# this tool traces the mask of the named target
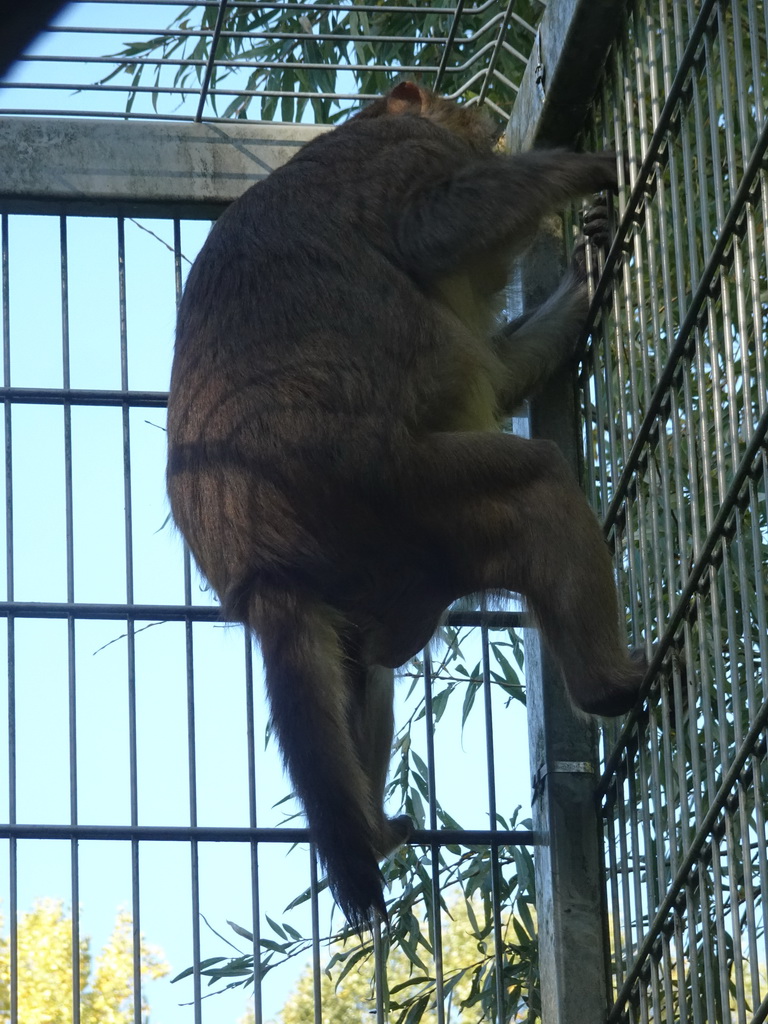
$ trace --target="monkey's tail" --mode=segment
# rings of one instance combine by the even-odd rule
[[[303,805],[318,853],[325,867],[331,892],[350,924],[358,930],[373,923],[374,915],[387,918],[376,849],[377,815],[370,784],[357,751],[351,721],[354,684],[365,685],[355,674],[364,672],[363,666],[352,665],[342,649],[338,622],[329,608],[284,595],[251,599],[248,620],[260,639],[273,723],[294,788]]]

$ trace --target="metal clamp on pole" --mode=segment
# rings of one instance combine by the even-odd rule
[[[596,775],[595,765],[589,761],[576,761],[556,760],[550,765],[542,764],[535,773],[532,779],[533,800],[535,801],[542,791],[546,778],[550,774],[583,774]]]

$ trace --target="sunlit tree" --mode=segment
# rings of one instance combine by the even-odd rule
[[[61,900],[41,899],[36,902],[32,910],[19,915],[17,930],[18,967],[18,1018],[25,1024],[70,1024],[73,1020],[73,951],[72,920]],[[133,963],[133,929],[130,915],[121,909],[117,915],[113,932],[102,950],[94,955],[88,936],[81,936],[79,941],[80,1024],[134,1024]],[[11,943],[6,935],[0,938],[0,1018],[9,1019],[11,1002]],[[165,976],[169,969],[160,950],[141,942],[140,965],[142,977],[148,980]],[[148,1021],[149,1006],[142,1000],[142,1018]]]

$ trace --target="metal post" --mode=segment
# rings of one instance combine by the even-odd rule
[[[596,723],[571,705],[560,671],[534,630],[527,630],[525,644],[530,756],[533,785],[533,825],[540,843],[535,846],[535,861],[542,1009],[542,1019],[548,1024],[595,1024],[605,1018],[607,1008],[600,848],[595,790],[598,760]],[[576,473],[578,464],[574,383],[571,372],[561,371],[531,408],[531,433],[557,441]],[[522,283],[525,305],[540,303],[556,287],[562,266],[562,238],[554,223],[526,257]]]
[[[534,630],[527,630],[525,645],[530,758],[533,781],[533,825],[539,842],[535,847],[535,860],[542,1014],[545,1024],[599,1024],[607,1015],[606,943],[600,830],[597,806],[598,752],[596,723],[571,705],[560,672]],[[523,79],[507,135],[512,151],[538,145],[573,145],[587,114],[610,47],[625,16],[623,6],[607,0],[551,0],[540,24],[533,55]],[[560,372],[531,406],[530,434],[555,440],[577,474],[579,451],[573,369]],[[559,223],[553,221],[525,257],[520,280],[524,308],[539,304],[556,288],[563,270],[563,242]]]

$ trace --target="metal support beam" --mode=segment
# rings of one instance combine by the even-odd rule
[[[534,631],[526,631],[526,664],[530,759],[533,782],[533,825],[538,840],[535,855],[542,1017],[549,1024],[594,1024],[605,1019],[608,1010],[601,839],[596,792],[598,773],[597,723],[572,707],[560,671]],[[609,48],[624,17],[623,5],[611,0],[551,0],[545,13],[508,130],[508,143],[514,151],[538,145],[573,145],[593,99]],[[573,371],[562,371],[531,406],[531,435],[556,440],[577,474],[580,454]],[[556,288],[563,269],[563,242],[559,224],[554,222],[526,255],[520,274],[524,309],[538,304]]]
[[[516,100],[511,123],[510,138],[514,149],[526,149],[538,144],[571,146],[583,123],[602,73],[609,47],[617,37],[622,23],[626,16],[626,5],[615,0],[550,0],[539,27],[536,40]]]
[[[20,212],[212,218],[250,186],[287,161],[298,149],[327,127],[265,123],[200,124],[173,122],[117,121],[23,117],[0,118],[0,203],[7,212]]]
[[[542,1016],[548,1024],[597,1024],[607,1013],[601,864],[596,789],[599,775],[596,722],[574,708],[567,694],[561,673],[535,631],[527,630],[525,648],[530,759],[533,790],[533,822],[536,838],[535,859]],[[531,409],[531,435],[556,440],[576,472],[578,464],[574,384],[571,374],[565,370],[553,380]],[[523,272],[523,292],[526,304],[537,305],[555,289],[562,266],[563,245],[559,225],[553,224],[529,252]]]

